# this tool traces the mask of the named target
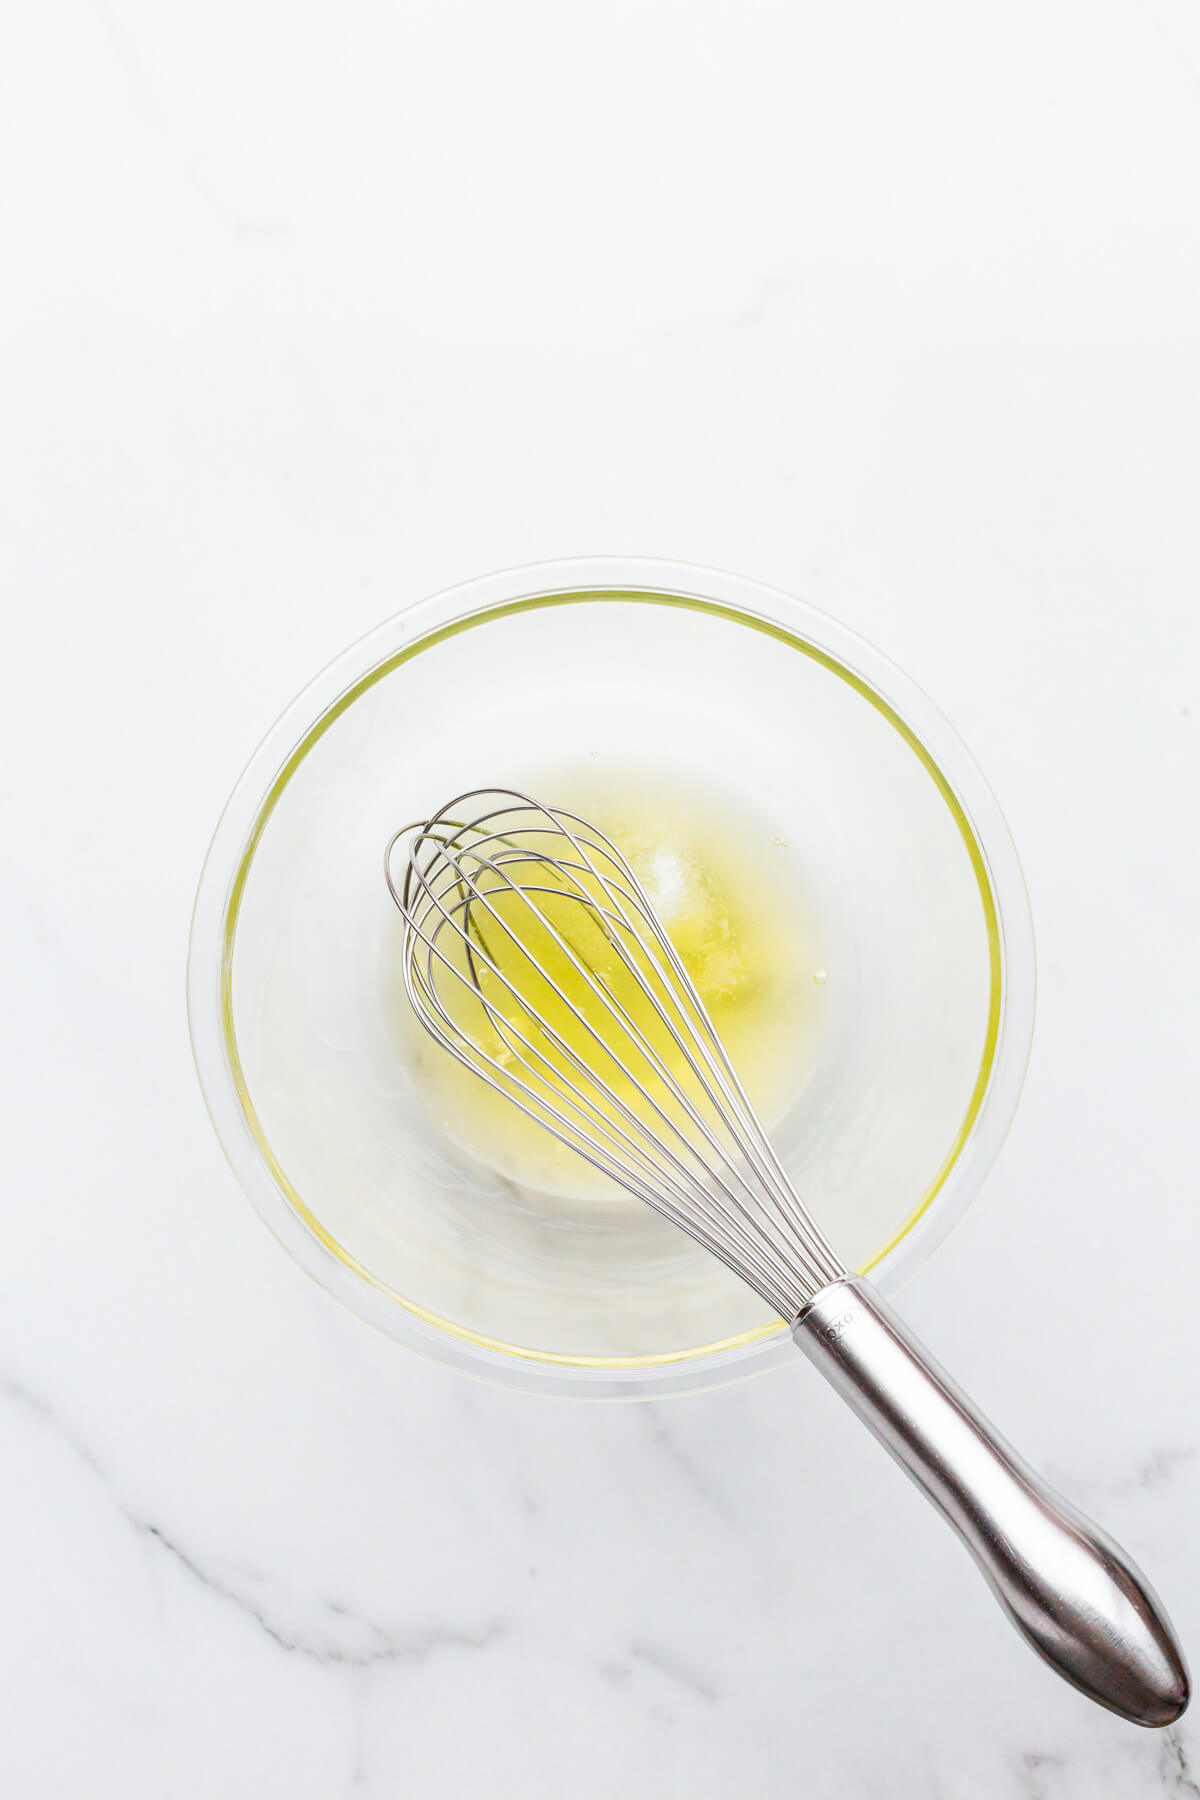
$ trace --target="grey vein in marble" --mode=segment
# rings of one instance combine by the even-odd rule
[[[1200,1800],[1200,1783],[1195,1776],[1178,1727],[1167,1728],[1162,1735],[1160,1757],[1160,1769],[1166,1794],[1180,1797],[1180,1800]]]
[[[254,1569],[242,1569],[240,1581],[221,1574],[184,1548],[157,1522],[134,1513],[121,1499],[107,1470],[91,1448],[46,1400],[6,1374],[0,1373],[0,1399],[29,1414],[62,1443],[101,1487],[116,1510],[134,1531],[162,1552],[199,1585],[236,1608],[279,1647],[320,1664],[362,1669],[384,1664],[421,1663],[442,1650],[483,1650],[506,1633],[504,1621],[490,1618],[474,1628],[427,1625],[402,1633],[386,1628],[339,1601],[319,1596],[299,1596],[305,1607],[316,1608],[326,1630],[311,1635],[286,1627],[262,1598],[250,1591],[254,1583],[269,1584],[272,1578]]]
[[[1065,1759],[1057,1753],[1028,1751],[1021,1754],[1018,1765],[1018,1775],[1021,1785],[1021,1793],[1028,1796],[1028,1800],[1049,1800],[1049,1792],[1042,1779],[1042,1771],[1047,1770],[1060,1771]]]
[[[152,90],[136,47],[116,18],[107,0],[91,0],[91,8],[101,35],[125,83],[132,109],[147,129],[168,151],[180,174],[200,199],[228,224],[238,239],[277,237],[284,234],[289,226],[278,222],[248,219],[221,199],[198,173],[193,155],[168,125],[162,108]]]
[[[264,1607],[238,1586],[221,1578],[174,1542],[158,1525],[131,1518],[131,1523],[206,1589],[239,1609],[281,1648],[322,1664],[361,1668],[406,1661],[421,1662],[442,1649],[484,1649],[504,1633],[503,1621],[493,1620],[474,1630],[431,1626],[399,1636],[337,1601],[316,1598],[330,1628],[328,1641],[319,1641],[282,1627]],[[333,1641],[345,1629],[368,1640],[359,1646]]]
[[[600,1672],[607,1681],[614,1684],[629,1682],[638,1664],[653,1671],[708,1705],[715,1705],[720,1697],[715,1687],[699,1673],[675,1654],[644,1642],[633,1642],[629,1647],[626,1659],[620,1662],[600,1664]]]
[[[105,1487],[109,1487],[109,1479],[103,1467],[88,1445],[70,1430],[57,1412],[40,1396],[7,1374],[0,1372],[0,1399],[35,1418],[63,1442],[67,1447]]]
[[[726,1497],[713,1485],[666,1424],[657,1405],[645,1402],[639,1410],[646,1420],[655,1443],[682,1477],[693,1492],[723,1517],[732,1522],[736,1516]]]

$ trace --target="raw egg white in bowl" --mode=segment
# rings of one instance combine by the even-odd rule
[[[865,642],[800,602],[741,578],[659,561],[604,560],[543,565],[484,578],[407,608],[345,653],[295,700],[254,755],[220,821],[200,880],[189,955],[189,1010],[197,1068],[216,1130],[241,1183],[271,1229],[310,1273],[360,1315],[424,1354],[532,1390],[597,1397],[662,1395],[742,1375],[794,1354],[785,1328],[742,1283],[647,1207],[605,1182],[454,1067],[411,1020],[400,979],[400,921],[383,881],[382,851],[392,833],[472,788],[510,786],[588,814],[626,849],[695,976],[794,1181],[840,1255],[887,1291],[929,1254],[972,1198],[1011,1120],[1027,1061],[1035,1003],[1032,928],[1019,863],[997,805],[955,733],[919,690]]]

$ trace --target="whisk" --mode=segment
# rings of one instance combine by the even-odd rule
[[[1187,1706],[1190,1682],[1180,1646],[1153,1589],[1113,1541],[1049,1488],[998,1434],[866,1281],[848,1272],[793,1187],[728,1057],[693,981],[628,862],[610,840],[585,820],[510,790],[480,790],[459,796],[431,818],[395,833],[384,856],[388,885],[404,920],[403,968],[407,993],[418,1019],[446,1050],[582,1158],[673,1222],[747,1283],[789,1325],[795,1342],[956,1529],[1012,1621],[1037,1653],[1084,1693],[1132,1722],[1162,1727]],[[392,871],[402,839],[408,855],[399,884]]]

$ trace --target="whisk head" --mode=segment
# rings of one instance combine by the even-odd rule
[[[630,865],[615,844],[584,819],[511,790],[477,790],[458,797],[424,822],[397,831],[384,854],[388,886],[404,920],[403,967],[407,995],[421,1024],[459,1061],[588,1162],[679,1226],[756,1290],[784,1319],[793,1320],[817,1291],[846,1272],[792,1187],[733,1068],[698,991]],[[399,882],[393,870],[402,841],[408,853]]]

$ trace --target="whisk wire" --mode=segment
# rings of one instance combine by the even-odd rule
[[[575,1019],[628,1079],[647,1092],[625,1059],[617,1055],[610,1039],[598,1031],[565,992],[491,904],[488,893],[479,883],[477,875],[462,871],[462,881],[470,897],[457,907],[444,909],[450,923],[454,924],[465,943],[469,940],[469,931],[455,919],[456,912],[465,911],[472,898],[478,900],[532,964],[537,974],[551,987]],[[706,1198],[706,1189],[669,1146],[628,1106],[621,1095],[545,1020],[539,1020],[539,1028],[578,1071],[601,1089],[605,1102],[627,1119],[660,1154],[665,1154],[675,1175],[683,1178],[694,1198]],[[569,957],[574,966],[647,1055],[672,1096],[680,1101],[719,1157],[723,1155],[719,1141],[621,1003],[595,981],[595,977],[564,938],[554,930],[555,940]],[[574,1110],[585,1111],[592,1126],[613,1142],[613,1134],[601,1108],[584,1097],[561,1095],[561,1074],[539,1048],[479,990],[475,994],[510,1051],[515,1037],[541,1067],[533,1067],[522,1057],[525,1067],[571,1103]],[[725,1201],[736,1209],[747,1226],[753,1227],[753,1215],[730,1187],[720,1169],[703,1158],[696,1144],[686,1135],[667,1111],[649,1095],[649,1102],[665,1128],[675,1133],[685,1151],[696,1159]],[[719,1207],[728,1230],[736,1238],[740,1256],[756,1265],[760,1262],[752,1237],[748,1237],[742,1224],[715,1195],[707,1196]],[[495,975],[521,1008],[528,1010],[528,997],[485,952],[482,965]],[[654,1163],[623,1130],[618,1134],[627,1151],[634,1154],[643,1173],[655,1176]],[[559,895],[559,890],[509,884],[523,902],[531,891]],[[471,859],[482,867],[497,868],[496,860],[479,855],[477,844],[470,849]],[[444,1022],[456,1028],[457,1023],[434,995],[438,1012]],[[467,979],[438,951],[438,956],[463,982]],[[606,1171],[620,1176],[619,1168],[609,1164]],[[531,1092],[526,1083],[519,1083],[528,1096]],[[672,1181],[675,1197],[680,1196],[677,1184]],[[553,1115],[563,1124],[561,1111]],[[512,1079],[511,1070],[505,1069],[504,1074]],[[539,914],[539,923],[546,924]]]
[[[842,1265],[798,1198],[734,1068],[694,982],[626,858],[589,822],[515,792],[499,790],[462,794],[430,819],[395,832],[384,855],[388,888],[405,921],[403,980],[416,1016],[451,1054],[587,1162],[663,1213],[754,1287],[783,1317],[794,1318],[813,1294],[843,1273]],[[555,915],[568,902],[581,908],[571,921],[595,930],[615,962],[606,968]],[[622,970],[648,1017],[641,1023],[613,986]],[[410,838],[403,882],[398,888],[391,869],[395,846]],[[656,1021],[682,1060],[678,1069],[649,1034]],[[564,959],[563,981],[546,964],[554,953]],[[506,947],[515,956],[521,979],[505,969]],[[450,1003],[465,999],[474,1027]],[[563,1034],[574,1025],[582,1048]]]

